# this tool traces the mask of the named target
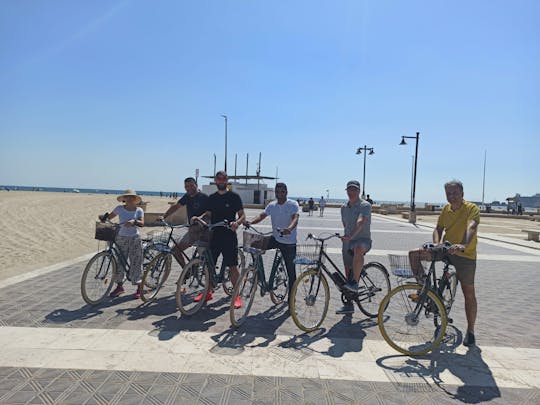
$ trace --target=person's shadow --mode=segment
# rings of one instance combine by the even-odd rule
[[[376,361],[379,366],[389,371],[388,376],[395,379],[395,382],[406,384],[417,378],[426,383],[432,383],[453,399],[466,403],[479,403],[501,397],[500,391],[489,367],[482,358],[480,348],[475,346],[469,348],[465,354],[456,353],[456,349],[462,342],[462,333],[453,327],[448,327],[447,335],[439,347],[430,354],[414,358],[402,355],[397,355],[381,357]],[[446,370],[463,382],[454,389],[454,383],[445,383],[441,376]]]

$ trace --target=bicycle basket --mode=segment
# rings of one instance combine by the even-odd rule
[[[243,231],[243,246],[246,248],[250,247],[258,249],[263,251],[267,250],[272,235],[261,235],[253,232]]]
[[[294,264],[307,265],[311,265],[316,264],[319,257],[320,245],[318,244],[298,244],[296,248],[296,256],[294,260]]]
[[[156,244],[160,243],[167,244],[169,240],[170,231],[166,230],[154,230],[156,231],[152,231],[147,234],[148,238],[150,238],[151,242],[151,243]]]
[[[408,255],[401,255],[389,254],[388,256],[392,273],[398,277],[411,278],[415,277],[410,264]]]
[[[95,239],[105,241],[114,241],[119,228],[117,224],[108,223],[96,222],[95,235]]]

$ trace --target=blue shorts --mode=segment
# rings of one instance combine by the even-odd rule
[[[358,239],[352,240],[348,242],[343,243],[342,251],[343,261],[346,268],[351,268],[353,263],[354,250],[357,246],[364,248],[366,253],[370,251],[372,246],[372,240],[368,238],[360,238]]]

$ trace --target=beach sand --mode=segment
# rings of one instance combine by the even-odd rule
[[[0,280],[36,269],[79,257],[97,251],[98,241],[94,239],[95,224],[98,215],[112,210],[118,203],[115,195],[84,194],[48,192],[0,191],[0,229],[4,230],[0,243]],[[167,198],[143,196],[144,201],[148,201],[147,212],[164,212],[169,206],[168,202],[174,200]]]

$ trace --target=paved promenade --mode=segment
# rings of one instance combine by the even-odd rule
[[[477,272],[478,318],[476,331],[478,347],[467,349],[461,343],[466,325],[461,292],[457,296],[447,340],[435,353],[419,358],[404,357],[391,349],[381,337],[376,322],[357,311],[353,316],[337,316],[335,311],[342,303],[332,283],[330,310],[321,330],[308,334],[301,333],[290,319],[286,305],[274,306],[268,296],[257,295],[248,320],[239,330],[230,329],[229,300],[220,290],[201,312],[188,319],[176,311],[173,293],[179,269],[175,267],[166,287],[155,302],[148,304],[133,299],[131,292],[97,307],[86,306],[80,295],[80,277],[87,258],[42,269],[0,282],[0,404],[364,404],[463,403],[540,404],[540,284],[535,282],[540,266],[540,251],[528,242],[513,238],[509,244],[498,234],[483,234],[481,229]],[[372,225],[374,247],[367,259],[388,265],[387,253],[402,253],[431,239],[430,223],[413,225],[401,220],[374,215]],[[340,232],[339,209],[326,209],[324,218],[302,214],[299,225],[301,240],[307,233]],[[327,249],[333,259],[340,260],[339,242],[334,240]],[[270,230],[268,219],[260,229]],[[248,219],[258,211],[248,210]],[[267,252],[265,260],[273,258]]]

